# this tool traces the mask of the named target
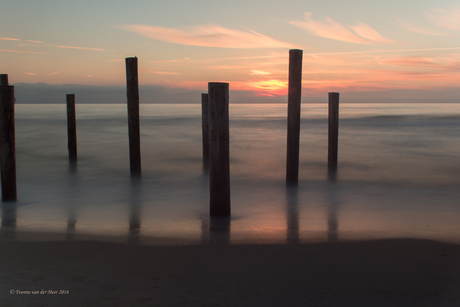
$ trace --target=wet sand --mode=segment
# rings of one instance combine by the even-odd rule
[[[151,246],[93,241],[20,241],[11,239],[0,241],[0,301],[2,307],[17,306],[373,306],[460,306],[460,246],[428,240],[398,239],[329,243],[269,245],[238,245],[216,244],[164,246]],[[10,294],[11,290],[37,291],[47,294]],[[69,292],[69,294],[49,294],[48,290]]]

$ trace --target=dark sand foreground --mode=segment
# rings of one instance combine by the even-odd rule
[[[439,306],[460,306],[460,246],[425,240],[402,239],[354,242],[293,245],[221,245],[167,246],[148,246],[88,241],[58,242],[38,242],[0,241],[0,306],[240,306]],[[19,294],[14,290],[43,292],[65,290],[70,294]]]

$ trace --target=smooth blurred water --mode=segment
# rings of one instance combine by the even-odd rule
[[[115,240],[146,243],[173,242],[289,243],[399,237],[423,238],[460,242],[460,104],[344,104],[340,105],[339,164],[335,181],[327,176],[327,104],[302,104],[302,110],[299,187],[287,189],[285,185],[286,125],[287,106],[283,104],[230,104],[230,142],[232,217],[230,221],[208,219],[209,181],[202,164],[201,123],[201,106],[197,104],[141,104],[142,180],[134,183],[129,176],[128,141],[126,105],[116,104],[77,104],[78,165],[75,169],[69,165],[67,153],[66,105],[17,104],[16,109],[16,134],[18,197],[17,207],[3,202],[2,220],[16,219],[16,227],[1,227],[4,234],[18,238],[38,232],[54,233],[59,239],[111,238]]]

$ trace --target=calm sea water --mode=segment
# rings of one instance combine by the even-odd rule
[[[426,238],[460,243],[460,104],[344,104],[340,105],[339,164],[336,181],[329,180],[327,173],[327,104],[303,104],[302,111],[299,185],[297,189],[287,189],[285,185],[286,123],[287,104],[230,104],[230,140],[232,217],[230,221],[210,220],[208,216],[209,196],[209,181],[202,164],[201,125],[201,106],[197,104],[141,104],[142,179],[139,183],[130,181],[129,170],[126,105],[116,104],[77,104],[78,165],[74,169],[68,164],[66,113],[65,105],[17,104],[16,109],[16,134],[18,197],[17,207],[3,203],[2,220],[16,219],[16,227],[1,227],[2,235],[19,239],[39,237],[47,239],[101,239],[158,244],[213,242],[250,243],[286,243],[385,238]]]

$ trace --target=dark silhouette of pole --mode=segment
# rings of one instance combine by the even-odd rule
[[[298,197],[298,186],[286,186],[287,210],[287,244],[300,244],[299,223]]]
[[[4,74],[5,75],[0,75],[0,126],[0,163],[1,173],[2,195],[2,201],[17,201],[16,163],[15,146],[15,127],[14,106],[15,102],[14,93],[14,86],[9,86],[8,81],[8,76]]]
[[[229,157],[229,84],[227,83],[208,83],[209,113],[209,133],[210,147],[209,151],[210,173],[210,217],[230,217],[230,180]]]
[[[128,120],[129,140],[130,171],[132,177],[141,176],[141,164],[140,141],[139,107],[139,96],[138,73],[138,61],[137,57],[125,58],[126,67],[127,89]]]
[[[328,94],[328,107],[329,111],[328,124],[328,168],[330,171],[334,171],[337,169],[338,159],[338,132],[339,110],[339,93],[332,92]]]
[[[8,75],[6,74],[0,74],[0,85],[3,86],[8,86],[9,84],[8,79]]]
[[[202,93],[201,95],[202,113],[202,135],[203,157],[203,165],[205,170],[207,170],[209,166],[209,109],[208,94],[206,93]]]
[[[286,184],[291,185],[298,185],[299,161],[300,122],[301,97],[302,81],[302,57],[303,51],[301,50],[294,49],[289,51],[289,75],[288,98],[288,116],[287,139],[287,151],[286,174]]]
[[[75,163],[77,160],[77,146],[76,125],[76,121],[75,98],[75,94],[66,94],[67,110],[67,117],[68,139],[68,143],[69,161]]]

